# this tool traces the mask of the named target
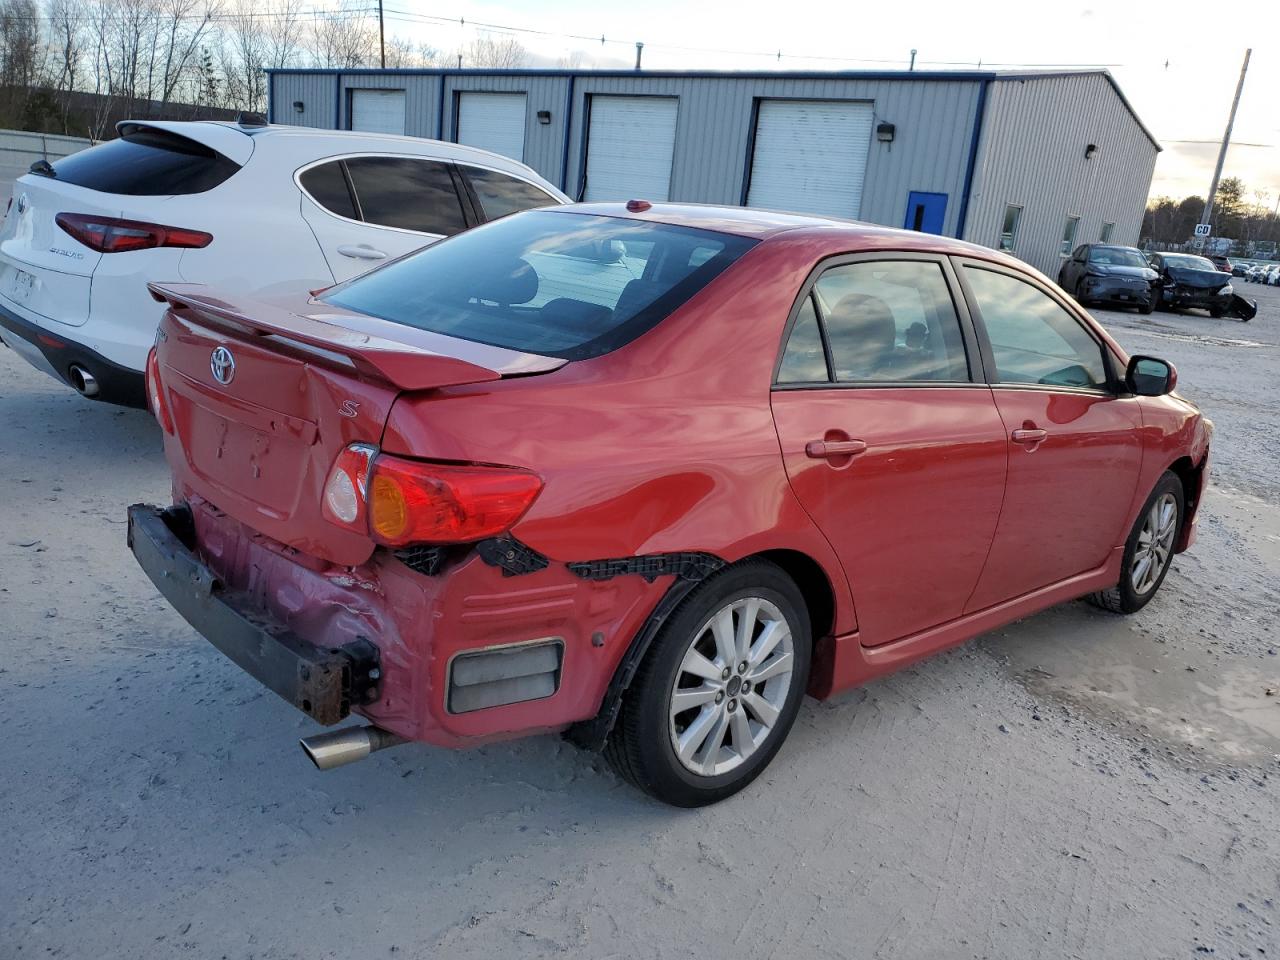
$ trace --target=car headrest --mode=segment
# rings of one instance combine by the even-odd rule
[[[827,316],[827,328],[838,379],[885,379],[885,368],[891,359],[895,347],[896,327],[893,312],[882,299],[864,294],[850,294],[838,301]]]
[[[627,282],[614,308],[614,312],[617,317],[627,319],[638,314],[662,295],[663,287],[656,282],[640,278]]]
[[[477,292],[482,299],[506,305],[527,303],[537,295],[539,287],[539,277],[530,264],[524,259],[515,259],[507,263],[494,264],[486,289]]]

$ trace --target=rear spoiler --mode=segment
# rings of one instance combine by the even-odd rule
[[[473,363],[310,317],[301,316],[277,306],[259,301],[232,304],[200,291],[208,289],[198,284],[187,285],[147,283],[150,294],[156,301],[164,303],[179,317],[188,312],[196,316],[202,324],[227,331],[244,338],[269,337],[315,357],[319,361],[348,363],[366,377],[384,382],[401,390],[414,391],[499,380],[502,373]]]

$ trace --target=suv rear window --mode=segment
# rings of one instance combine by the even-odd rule
[[[205,192],[221,184],[241,168],[238,164],[221,154],[189,138],[167,131],[144,127],[127,128],[119,138],[58,160],[51,165],[58,181],[106,193],[136,196],[186,195]]]
[[[515,350],[575,360],[603,355],[631,341],[678,308],[751,248],[757,241],[721,233],[613,217],[528,211],[467,231],[341,285],[320,299],[352,310],[421,329]]]

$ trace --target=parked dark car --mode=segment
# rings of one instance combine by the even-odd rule
[[[1206,258],[1221,272],[1233,274],[1233,267],[1229,259],[1224,255],[1208,255]]]
[[[1158,275],[1140,251],[1131,247],[1103,244],[1091,244],[1078,247],[1060,269],[1058,280],[1060,286],[1071,293],[1080,303],[1105,302],[1134,306],[1142,313],[1149,314],[1154,310],[1158,296],[1157,283]]]
[[[1256,313],[1256,302],[1234,294],[1230,277],[1219,271],[1207,257],[1180,253],[1157,253],[1150,256],[1150,264],[1160,277],[1156,304],[1164,309],[1175,310],[1198,308],[1207,310],[1213,318],[1221,318],[1229,315],[1245,321],[1251,320]]]

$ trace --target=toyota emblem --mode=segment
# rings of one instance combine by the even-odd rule
[[[213,350],[210,360],[210,369],[215,380],[223,385],[228,385],[235,376],[235,360],[230,350],[223,346],[219,346]]]

